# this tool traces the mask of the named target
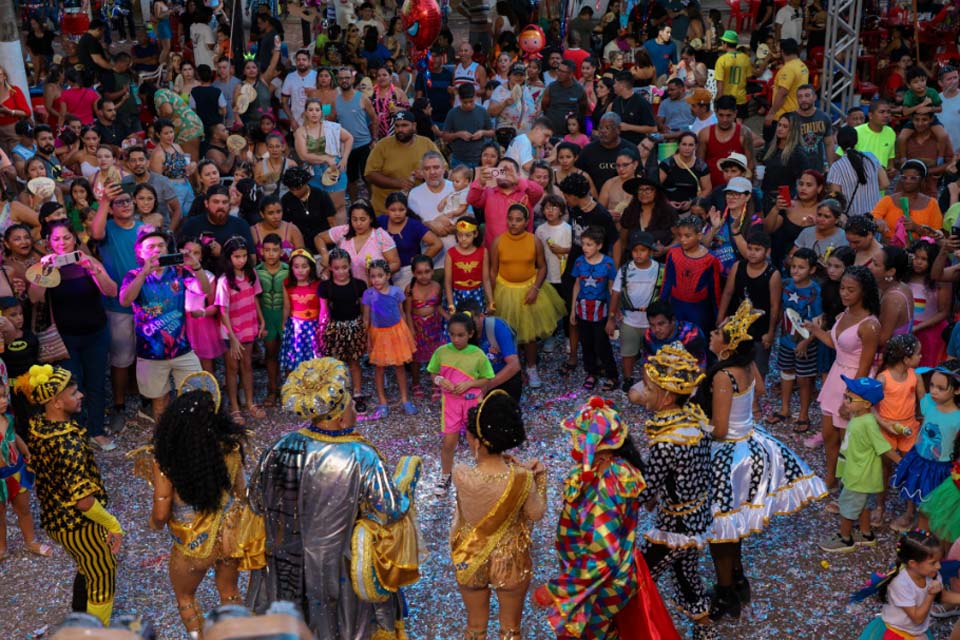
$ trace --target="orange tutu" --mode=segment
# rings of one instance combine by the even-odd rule
[[[371,337],[372,347],[369,357],[369,362],[377,366],[393,366],[402,365],[412,361],[416,346],[414,338],[406,322],[401,321],[391,327],[384,328],[370,327],[369,332]]]

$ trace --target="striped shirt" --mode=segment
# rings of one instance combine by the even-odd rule
[[[259,331],[256,296],[263,292],[258,278],[254,278],[253,284],[244,280],[236,280],[235,284],[239,290],[233,289],[229,284],[225,275],[218,278],[215,299],[215,304],[228,312],[231,326],[233,332],[241,343],[248,343],[255,340]],[[223,330],[223,339],[229,339],[229,335]]]
[[[881,198],[877,176],[879,169],[879,163],[872,155],[864,154],[864,168],[867,180],[866,184],[858,184],[857,175],[848,157],[844,156],[838,159],[829,169],[826,183],[839,185],[843,194],[850,205],[847,211],[848,215],[869,215]]]

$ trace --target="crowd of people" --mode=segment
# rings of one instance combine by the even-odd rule
[[[456,578],[467,609],[466,638],[486,638],[491,590],[500,598],[500,638],[518,638],[531,574],[530,528],[547,510],[545,467],[508,455],[526,439],[519,403],[544,386],[544,354],[559,353],[562,384],[595,396],[565,423],[575,448],[557,534],[558,574],[532,596],[560,637],[632,637],[642,611],[674,629],[652,585],[667,569],[676,578],[676,602],[700,638],[718,637],[713,622],[738,615],[752,598],[742,541],[818,499],[839,517],[837,531],[816,544],[826,553],[876,546],[878,527],[898,531],[897,570],[879,585],[884,614],[863,636],[929,634],[930,618],[960,615],[960,583],[938,578],[940,556],[958,561],[960,334],[956,283],[960,278],[960,183],[955,151],[960,135],[960,73],[949,61],[956,50],[883,15],[875,51],[884,80],[867,105],[852,108],[838,127],[817,102],[825,11],[817,0],[761,1],[750,40],[695,3],[610,3],[597,21],[589,4],[564,18],[546,1],[534,17],[525,2],[465,0],[452,7],[468,19],[468,37],[457,40],[446,24],[427,53],[412,49],[392,3],[289,8],[303,27],[299,50],[270,3],[257,4],[242,55],[231,40],[230,9],[217,2],[155,0],[141,29],[122,0],[76,40],[58,36],[44,14],[24,15],[30,77],[42,87],[43,107],[35,110],[0,68],[0,227],[4,245],[0,290],[4,416],[0,503],[13,505],[29,552],[49,556],[31,521],[28,489],[36,487],[44,532],[78,562],[73,608],[110,619],[122,526],[109,511],[96,462],[132,418],[154,425],[152,526],[172,531],[171,579],[184,627],[198,638],[203,618],[193,594],[211,567],[223,602],[241,602],[236,572],[255,568],[247,601],[260,612],[275,600],[292,600],[320,638],[403,633],[401,589],[417,572],[383,573],[361,564],[346,582],[343,548],[369,543],[362,560],[414,568],[389,554],[416,553],[414,495],[423,461],[404,457],[394,474],[354,429],[356,421],[419,414],[427,401],[443,400],[436,498],[457,492],[450,542]],[[244,430],[280,406],[311,423],[272,446],[251,477],[250,513],[245,513]],[[619,395],[649,411],[642,449],[608,400]],[[297,510],[288,478],[343,510]],[[824,456],[823,480],[775,431],[806,434],[804,455]],[[265,517],[262,558],[230,532],[253,529],[254,513]],[[542,56],[520,51],[527,22],[542,22]],[[698,566],[705,546],[713,558],[717,586],[708,594]],[[655,511],[654,528],[638,531],[641,504]],[[454,464],[464,437],[476,466]],[[384,556],[377,536],[408,541]],[[266,389],[255,389],[254,368],[266,367]],[[0,559],[6,556],[5,520],[0,518]]]

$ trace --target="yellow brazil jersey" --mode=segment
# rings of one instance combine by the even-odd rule
[[[775,81],[775,87],[786,89],[786,96],[780,110],[774,115],[777,119],[784,113],[798,110],[797,91],[800,86],[809,82],[809,69],[802,60],[795,58],[785,63],[777,74]]]
[[[753,67],[749,57],[741,52],[732,52],[719,55],[715,67],[715,81],[723,83],[722,95],[731,95],[735,97],[738,105],[745,104],[747,100],[746,93],[747,79],[753,75]]]

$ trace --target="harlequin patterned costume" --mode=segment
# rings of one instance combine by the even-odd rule
[[[556,545],[560,574],[536,591],[535,600],[547,609],[548,618],[558,638],[608,639],[666,639],[679,638],[652,580],[637,544],[637,523],[641,504],[638,498],[646,485],[640,472],[627,461],[607,452],[621,447],[628,434],[617,413],[596,396],[574,417],[563,421],[562,426],[575,434],[574,458],[577,462],[564,480],[563,505],[558,524]]]

